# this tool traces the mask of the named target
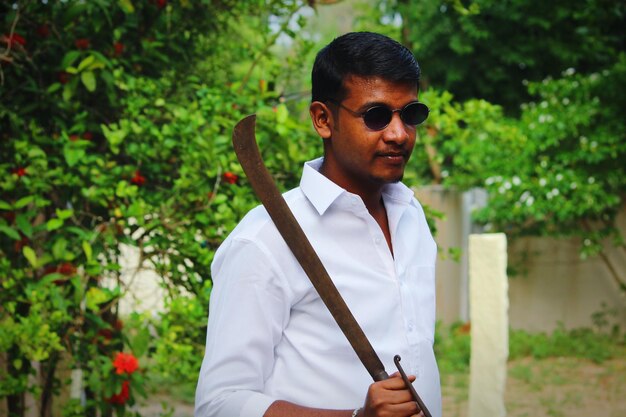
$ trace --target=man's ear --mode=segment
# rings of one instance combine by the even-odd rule
[[[328,139],[331,137],[333,124],[334,122],[333,115],[327,106],[323,102],[315,101],[311,103],[309,110],[313,125],[319,136],[324,139]]]

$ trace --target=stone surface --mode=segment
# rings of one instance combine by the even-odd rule
[[[469,260],[471,339],[470,379],[469,400],[469,417],[501,417],[506,416],[504,397],[506,383],[508,350],[508,282],[506,273],[507,259],[507,249],[506,236],[502,234],[485,234],[481,235],[469,235]]]

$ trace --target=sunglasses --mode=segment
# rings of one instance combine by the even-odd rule
[[[356,112],[342,105],[339,101],[329,100],[353,115],[362,118],[367,128],[376,131],[385,129],[390,123],[394,113],[399,112],[401,120],[407,125],[416,126],[424,122],[427,118],[429,114],[429,109],[425,104],[416,101],[408,104],[400,109],[392,109],[384,105],[377,105],[369,108],[362,112]]]

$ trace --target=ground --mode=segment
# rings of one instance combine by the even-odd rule
[[[538,360],[530,358],[509,361],[505,400],[508,417],[626,417],[626,356],[597,364],[586,359],[572,358],[550,358]],[[467,408],[468,385],[469,377],[466,373],[465,374],[442,375],[442,381],[444,417],[468,417]],[[142,401],[143,405],[137,409],[143,417],[193,417],[193,407],[191,400],[185,401],[173,398],[163,390]],[[164,406],[171,412],[164,412]]]
[[[613,359],[598,365],[586,359],[572,358],[550,358],[539,360],[528,358],[509,361],[505,401],[508,417],[626,417],[626,358]],[[468,375],[443,375],[444,417],[467,417]]]

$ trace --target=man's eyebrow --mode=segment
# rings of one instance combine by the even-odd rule
[[[360,113],[366,111],[371,108],[374,107],[379,106],[383,106],[391,109],[395,108],[388,103],[380,101],[370,101],[372,102],[367,102],[365,103],[357,109],[355,109],[355,111]],[[402,105],[402,106],[398,108],[401,109],[407,105],[411,103],[414,103],[419,101],[418,99],[414,99],[407,102]]]
[[[357,112],[363,112],[373,107],[380,106],[391,107],[387,103],[380,101],[370,101],[372,102],[367,102],[360,106],[360,107],[354,110]]]

